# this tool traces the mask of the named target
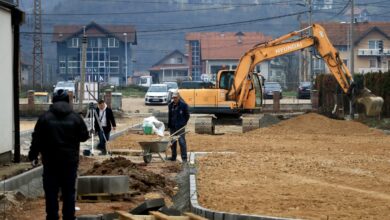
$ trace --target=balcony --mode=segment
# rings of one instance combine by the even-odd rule
[[[390,49],[384,49],[383,54],[381,54],[379,53],[379,49],[358,49],[358,56],[372,56],[389,55],[390,53]]]
[[[363,74],[373,72],[379,72],[379,71],[383,72],[387,72],[388,70],[388,68],[359,68],[359,73]]]

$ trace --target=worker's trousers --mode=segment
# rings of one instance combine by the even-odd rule
[[[178,140],[179,141],[174,141],[171,146],[172,156],[172,160],[176,160],[177,154],[177,142],[179,142],[180,147],[181,157],[182,161],[185,162],[187,161],[187,149],[184,131],[184,128],[183,130],[179,132],[179,134],[183,134],[178,138]],[[177,130],[171,129],[170,132],[172,134]],[[178,135],[177,133],[176,135]]]
[[[103,128],[103,131],[99,131],[99,143],[97,147],[97,149],[101,150],[103,155],[107,153],[106,144],[106,140],[109,141],[110,135],[110,131],[108,131]]]
[[[62,202],[63,200],[62,213],[62,220],[75,220],[75,203],[76,199],[75,194],[76,192],[75,187],[77,175],[77,171],[78,165],[77,164],[65,165],[44,165],[43,170],[43,187],[45,192],[46,208],[46,220],[59,220],[59,213],[58,215],[59,208],[58,193],[61,188]]]

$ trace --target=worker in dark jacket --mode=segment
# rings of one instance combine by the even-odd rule
[[[109,140],[110,136],[111,129],[116,130],[116,124],[113,112],[106,104],[103,99],[98,101],[98,106],[96,110],[98,117],[95,121],[95,130],[98,132],[99,136],[99,143],[97,147],[102,152],[102,156],[107,154],[106,143]],[[96,120],[99,120],[100,124],[102,126],[103,132],[99,127],[99,125]]]
[[[186,126],[190,116],[188,109],[188,105],[183,101],[181,100],[178,92],[173,92],[172,97],[173,101],[168,105],[169,118],[168,119],[168,126],[171,135],[180,129]],[[185,137],[185,129],[183,129],[174,135],[181,135],[178,140],[180,147],[182,161],[185,162],[187,161],[187,149]],[[172,157],[168,158],[168,159],[175,162],[177,155],[177,140],[171,146],[172,153]]]
[[[59,189],[61,189],[63,202],[62,215],[62,219],[71,220],[75,219],[75,186],[79,161],[79,156],[80,142],[86,141],[89,137],[89,133],[83,120],[78,114],[74,112],[69,104],[69,96],[65,90],[58,90],[53,96],[52,103],[48,111],[39,117],[32,134],[32,140],[28,156],[33,165],[38,165],[38,155],[41,154],[41,158],[43,165],[43,186],[45,193],[47,219],[54,220],[59,219],[59,212],[58,197]]]

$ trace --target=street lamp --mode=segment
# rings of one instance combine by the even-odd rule
[[[127,87],[128,79],[128,65],[127,50],[127,33],[123,33],[123,34],[125,37],[125,84]]]

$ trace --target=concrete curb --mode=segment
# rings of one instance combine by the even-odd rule
[[[122,175],[120,176],[79,176],[77,179],[77,194],[79,195],[95,193],[103,193],[116,194],[127,193],[129,190],[129,176]]]
[[[195,164],[196,160],[196,156],[201,156],[207,154],[203,152],[201,153],[190,153],[190,169],[192,169],[190,175],[190,205],[191,211],[195,214],[202,216],[208,219],[217,220],[244,220],[242,219],[249,220],[294,220],[290,218],[284,218],[268,216],[254,215],[250,215],[235,213],[222,212],[208,209],[201,206],[198,202],[197,196],[196,181],[196,168]]]
[[[7,191],[14,191],[16,190],[20,192],[27,197],[32,198],[42,195],[43,195],[42,179],[43,167],[39,166],[28,171],[0,182],[0,190]]]

